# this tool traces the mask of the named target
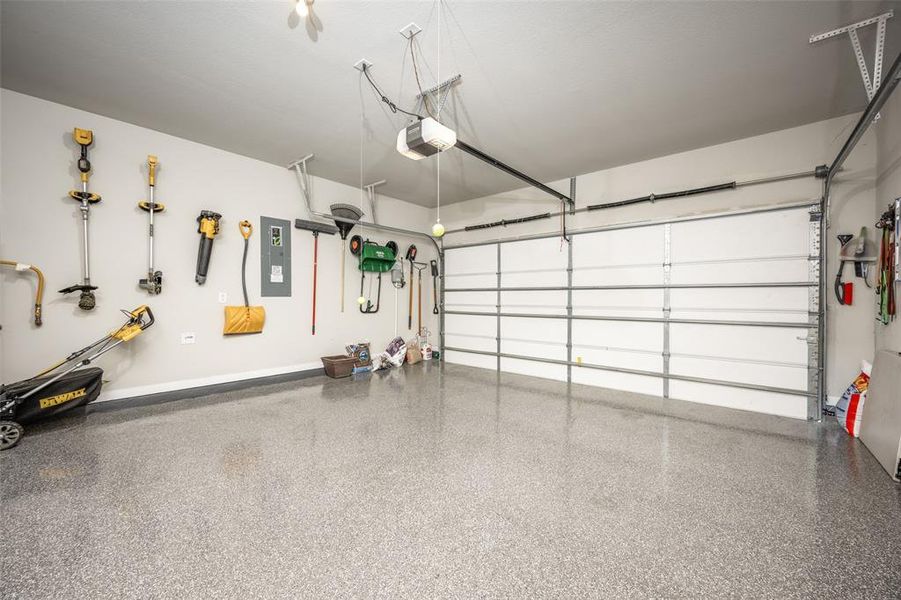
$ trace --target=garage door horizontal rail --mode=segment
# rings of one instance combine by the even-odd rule
[[[677,318],[630,317],[622,316],[578,315],[563,315],[532,313],[517,313],[445,310],[445,314],[452,315],[523,318],[550,319],[561,319],[626,322],[664,323],[677,324],[737,326],[786,328],[799,329],[817,329],[817,323],[801,322],[754,321],[718,320],[687,319]]]
[[[450,351],[503,358],[529,361],[564,366],[585,368],[595,370],[609,371],[635,375],[667,379],[671,380],[722,386],[796,396],[816,397],[816,393],[803,390],[745,383],[732,381],[658,372],[595,364],[506,353],[477,350],[447,346],[444,351]]]
[[[491,287],[451,288],[444,289],[445,293],[456,292],[480,292],[547,291],[583,291],[628,290],[684,289],[722,289],[745,288],[808,288],[818,286],[817,282],[806,281],[786,282],[756,282],[734,283],[698,283],[676,284],[640,284],[618,285],[582,285],[569,287],[565,286],[513,286]]]

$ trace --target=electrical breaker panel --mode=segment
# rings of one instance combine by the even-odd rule
[[[261,216],[260,221],[261,243],[261,297],[291,297],[291,221]]]

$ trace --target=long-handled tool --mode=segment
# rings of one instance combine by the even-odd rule
[[[433,309],[433,314],[439,314],[438,301],[438,288],[437,281],[439,273],[438,269],[438,265],[436,260],[431,260],[430,263],[432,279],[433,279],[433,300],[434,304]]]
[[[36,274],[38,281],[35,299],[34,309],[33,313],[35,326],[42,326],[42,300],[45,281],[42,271],[33,265],[28,265],[6,260],[0,260],[0,265],[10,266],[19,272],[30,270]]]
[[[343,241],[346,240],[348,234],[354,226],[354,223],[336,220],[335,224],[338,228],[342,242],[339,247],[339,261],[341,265],[340,300],[340,306],[341,312],[344,312],[345,306],[345,266],[344,246]],[[363,214],[360,209],[352,205],[339,203],[330,205],[330,209],[332,216],[353,221],[359,221]]]
[[[206,210],[202,210],[197,219],[200,238],[196,269],[195,282],[202,285],[206,280],[214,239],[219,232],[219,223],[221,219],[221,215],[212,211]]]
[[[407,249],[405,257],[410,264],[410,279],[409,300],[408,329],[412,329],[413,307],[413,285],[412,287],[413,277],[414,263],[417,253],[417,249],[415,245],[411,244]]]
[[[14,446],[19,442],[24,432],[22,425],[66,412],[89,403],[99,396],[102,384],[103,370],[96,367],[85,368],[100,357],[118,346],[135,338],[154,323],[153,314],[148,306],[140,306],[131,311],[122,311],[128,317],[126,322],[97,341],[71,354],[61,361],[31,378],[7,385],[0,386],[0,450],[5,450]]]
[[[412,265],[416,268],[418,277],[417,288],[418,286],[418,324],[417,335],[422,334],[422,273],[424,269],[428,267],[428,265],[424,263],[417,263],[413,262]]]
[[[338,228],[332,225],[299,219],[295,219],[295,228],[312,231],[314,241],[313,258],[312,306],[312,335],[316,335],[316,321],[317,289],[318,255],[318,239],[320,232],[329,235],[333,235],[338,232]]]
[[[225,306],[225,322],[223,331],[224,335],[240,334],[261,333],[265,320],[265,311],[263,306],[250,306],[247,292],[246,279],[246,266],[249,244],[249,239],[252,233],[252,224],[246,220],[242,220],[239,224],[239,229],[244,239],[244,246],[242,262],[242,286],[245,305],[241,306]]]
[[[88,156],[88,148],[93,144],[93,131],[75,128],[73,132],[73,139],[80,147],[80,156],[77,162],[77,167],[80,172],[81,190],[73,190],[69,192],[69,197],[80,203],[79,209],[81,213],[83,229],[83,276],[82,283],[74,285],[61,289],[59,293],[68,294],[79,290],[80,294],[78,306],[83,310],[92,310],[96,305],[96,300],[94,292],[98,287],[91,284],[89,241],[89,218],[90,206],[101,201],[100,195],[88,192],[88,184],[92,168]]]
[[[158,164],[157,157],[149,154],[147,158],[149,187],[148,201],[143,201],[138,203],[139,208],[146,211],[149,216],[149,253],[147,277],[139,280],[139,287],[146,290],[149,294],[153,295],[161,293],[162,277],[162,272],[154,269],[154,214],[165,210],[165,204],[155,202],[154,196],[156,171]]]

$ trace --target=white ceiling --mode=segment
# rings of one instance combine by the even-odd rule
[[[809,46],[807,36],[894,8],[897,16],[889,21],[886,61],[893,59],[901,45],[901,2],[512,2],[444,0],[441,10],[440,77],[464,74],[441,116],[462,139],[544,182],[828,118],[863,109],[867,101],[846,36]],[[424,59],[433,72],[438,66],[438,3],[432,0],[397,2],[315,0],[316,23],[298,23],[291,0],[268,2],[58,2],[2,1],[2,86],[278,164],[315,152],[311,173],[353,185],[360,185],[361,122],[365,127],[363,182],[388,179],[378,192],[432,207],[435,203],[435,160],[412,162],[394,152],[396,133],[407,122],[380,103],[351,65],[363,56],[373,62],[376,79],[401,108],[412,109],[416,90],[404,40],[396,31],[413,20],[426,29],[420,36]],[[522,187],[522,183],[454,149],[441,159],[441,201],[452,202]],[[869,50],[873,37],[869,31],[861,40]],[[434,85],[436,78],[427,73],[422,86]]]

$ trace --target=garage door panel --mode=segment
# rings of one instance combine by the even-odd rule
[[[662,380],[658,378],[584,368],[572,367],[572,381],[575,383],[611,389],[657,396],[662,396],[663,392]]]
[[[496,358],[494,357],[450,350],[448,350],[444,358],[448,363],[493,370],[496,370]],[[452,345],[448,341],[448,346]]]
[[[594,346],[585,346],[573,344],[573,360],[578,362],[579,358],[587,364],[608,366],[661,373],[663,369],[663,358],[661,353],[625,350],[616,348],[605,348]]]
[[[700,403],[802,419],[807,417],[807,397],[780,394],[722,386],[678,381],[670,381],[670,397],[675,399],[692,401]]]
[[[528,313],[566,315],[567,292],[563,291],[529,291],[527,292],[502,292],[501,297],[502,312],[509,313]]]
[[[808,281],[808,263],[806,259],[793,258],[788,260],[769,261],[765,262],[743,261],[728,261],[706,264],[680,264],[675,260],[671,272],[671,283],[676,284],[705,283],[738,283]]]
[[[662,352],[663,348],[663,325],[659,323],[645,323],[602,321],[586,321],[574,321],[572,338],[574,345],[587,346],[610,346],[635,350],[647,350]]]
[[[485,312],[496,313],[497,296],[496,292],[454,292],[445,294],[445,309],[450,310]]]
[[[663,290],[659,289],[653,290],[585,290],[573,292],[573,309],[575,314],[585,315],[606,316],[652,317],[662,318]]]
[[[806,209],[784,211],[716,218],[711,220],[698,220],[671,224],[671,245],[673,260],[678,262],[695,260],[702,261],[713,259],[757,259],[793,255],[806,257],[808,253],[808,242],[806,234],[810,217]]]
[[[561,249],[560,240],[548,238],[546,239],[530,240],[505,244],[501,245],[501,258],[502,286],[563,286],[567,284],[566,270],[568,262],[568,250],[564,244]]]
[[[537,362],[506,358],[501,358],[501,371],[561,381],[566,381],[566,367],[562,366]]]
[[[457,249],[446,252],[444,269],[445,285],[450,288],[497,287],[497,245],[491,245]]]
[[[664,235],[662,226],[603,232],[573,236],[573,285],[618,285],[657,284],[663,282],[664,242]]]
[[[788,363],[782,365],[718,360],[714,358],[702,358],[675,356],[671,356],[670,367],[670,372],[677,375],[682,375],[712,379],[726,379],[740,383],[757,384],[792,390],[806,390],[808,376],[806,365],[792,365]]]
[[[762,361],[781,361],[790,363],[807,364],[807,356],[806,329],[738,326],[696,325],[670,324],[670,350],[673,354],[713,356],[737,359],[746,359]]]

